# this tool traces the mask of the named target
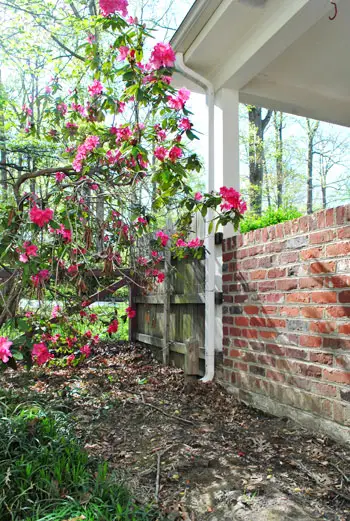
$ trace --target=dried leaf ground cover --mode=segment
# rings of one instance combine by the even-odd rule
[[[62,408],[75,419],[77,433],[84,441],[87,451],[108,461],[111,468],[117,470],[139,500],[144,503],[155,501],[170,520],[247,521],[311,520],[350,521],[350,450],[320,435],[314,435],[288,420],[274,418],[240,404],[217,384],[185,384],[182,372],[173,368],[164,367],[156,362],[148,350],[128,344],[103,344],[84,367],[75,370],[70,368],[53,371],[39,369],[29,374],[23,371],[7,373],[1,377],[1,386],[23,394],[26,399],[30,396]]]

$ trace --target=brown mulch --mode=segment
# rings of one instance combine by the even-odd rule
[[[105,343],[97,348],[94,356],[81,367],[53,370],[37,369],[29,373],[22,371],[4,373],[0,379],[0,386],[12,389],[26,397],[39,396],[71,413],[76,423],[77,434],[82,438],[88,451],[105,459],[126,481],[138,499],[143,502],[156,501],[164,513],[174,520],[248,519],[244,513],[278,501],[292,502],[314,519],[333,521],[350,521],[350,450],[322,435],[313,434],[289,420],[269,416],[239,403],[219,385],[197,382],[185,382],[183,373],[175,368],[165,367],[155,361],[149,350],[137,345]],[[225,517],[228,511],[237,513],[237,517]],[[305,519],[297,516],[280,519]]]

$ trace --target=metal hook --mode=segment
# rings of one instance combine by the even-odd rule
[[[329,20],[334,21],[338,14],[338,8],[336,2],[332,1],[331,0],[331,4],[334,6],[335,12],[333,17],[329,16]]]

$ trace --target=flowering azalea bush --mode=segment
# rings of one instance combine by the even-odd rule
[[[61,363],[75,365],[89,357],[99,339],[91,334],[88,324],[100,319],[88,309],[92,303],[112,294],[121,286],[118,282],[148,286],[164,282],[164,272],[160,268],[166,247],[181,258],[191,255],[200,259],[204,252],[203,240],[188,237],[194,212],[200,212],[205,218],[209,209],[215,212],[209,229],[232,222],[237,227],[246,207],[239,193],[232,188],[223,187],[219,193],[193,193],[189,181],[192,173],[200,171],[202,165],[187,144],[196,137],[187,105],[191,93],[185,87],[177,91],[171,84],[176,55],[168,43],[155,43],[149,57],[144,53],[147,29],[132,18],[126,19],[128,2],[124,0],[100,0],[100,14],[91,18],[91,32],[85,44],[86,59],[84,81],[66,90],[55,77],[45,89],[45,138],[60,149],[60,160],[45,168],[29,170],[20,174],[11,186],[13,194],[2,208],[0,258],[6,275],[0,308],[0,327],[12,321],[20,332],[15,338],[0,336],[0,358],[2,367],[15,366],[15,359],[24,359],[28,365]],[[21,313],[19,303],[23,295],[45,303],[52,302],[52,310],[48,317],[43,311]],[[176,234],[159,228],[162,212],[175,204],[178,217]],[[122,317],[115,316],[106,327],[106,332],[111,336],[117,333],[120,320],[134,319],[136,312],[130,306]],[[24,135],[35,135],[36,129],[31,119],[33,110],[23,105]],[[153,236],[152,248],[148,255],[138,252],[138,240],[144,235]],[[73,324],[77,316],[86,323],[86,330],[78,332]],[[54,324],[61,324],[66,334],[56,335]]]

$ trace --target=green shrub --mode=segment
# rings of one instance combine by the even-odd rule
[[[294,207],[288,207],[286,208],[268,208],[261,216],[257,216],[253,214],[246,214],[246,215],[243,221],[241,221],[240,227],[241,233],[246,233],[252,230],[263,228],[283,222],[295,219],[300,217],[303,215]]]
[[[48,410],[40,404],[32,403],[19,403],[17,398],[0,391],[0,521],[59,521],[84,515],[86,521],[148,521],[160,519],[151,508],[141,508],[135,505],[126,489],[108,469],[107,463],[101,463],[88,455],[75,436],[72,424],[63,412]]]

